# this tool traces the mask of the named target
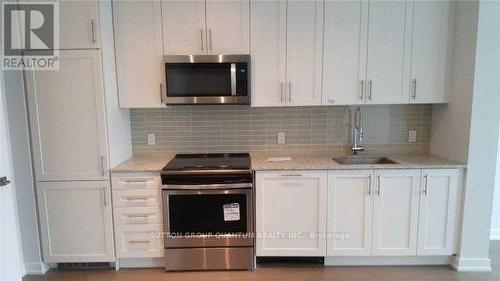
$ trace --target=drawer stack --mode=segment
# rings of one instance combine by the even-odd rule
[[[113,214],[114,216],[115,245],[117,258],[145,258],[164,257],[163,240],[161,234],[163,230],[162,224],[161,191],[161,179],[159,174],[151,173],[118,173],[112,175]]]

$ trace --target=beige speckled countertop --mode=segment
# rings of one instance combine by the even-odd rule
[[[442,158],[434,155],[424,154],[389,154],[383,155],[397,162],[399,164],[381,164],[359,165],[340,165],[331,158],[342,155],[293,155],[291,160],[279,162],[269,162],[267,155],[252,154],[252,170],[342,170],[365,169],[400,169],[423,168],[465,168],[466,165]],[[168,155],[159,155],[134,157],[126,161],[111,169],[111,172],[159,172],[176,154],[170,154]]]

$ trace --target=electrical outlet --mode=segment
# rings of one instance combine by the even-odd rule
[[[155,133],[148,133],[147,136],[148,145],[155,145],[156,143],[155,137]]]
[[[286,137],[285,132],[278,132],[277,135],[277,143],[280,144],[285,144],[286,142]]]
[[[416,142],[417,135],[417,131],[415,130],[409,130],[408,133],[408,141],[409,143],[413,143]]]

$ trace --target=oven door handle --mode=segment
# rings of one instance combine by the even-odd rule
[[[198,185],[197,184],[191,185],[183,185],[169,184],[163,185],[163,189],[170,190],[190,190],[211,189],[237,189],[252,188],[253,184],[251,183],[237,183],[233,184],[220,184]]]

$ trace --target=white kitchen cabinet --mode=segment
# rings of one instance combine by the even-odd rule
[[[328,237],[327,244],[327,256],[367,256],[371,255],[372,241],[372,229],[373,211],[372,188],[373,170],[357,170],[355,171],[332,171],[328,172],[328,190],[327,213],[327,233],[333,237]]]
[[[408,49],[411,36],[410,30],[406,24],[407,18],[411,16],[411,12],[408,1],[370,1],[369,5],[367,58],[366,99],[367,103],[384,104],[408,103],[407,95],[409,87],[409,80],[402,77],[408,77],[408,68],[410,60]]]
[[[184,55],[203,54],[249,54],[249,0],[227,1],[219,1],[207,0],[205,1],[162,1],[163,21],[164,53],[167,54]]]
[[[440,103],[447,102],[447,96],[445,92],[446,72],[450,11],[452,1],[413,1],[412,35],[410,82],[410,102],[417,103]]]
[[[97,1],[93,0],[77,1],[70,1],[56,0],[59,4],[60,38],[60,49],[84,49],[99,48],[99,37],[98,14]]]
[[[323,30],[323,1],[287,1],[287,14],[286,19],[287,23],[286,36],[286,70],[287,92],[287,105],[296,106],[300,106],[321,105],[321,99],[322,50]]]
[[[425,256],[434,255],[451,255],[454,241],[455,209],[456,209],[457,185],[458,171],[445,169],[424,169],[422,173],[420,196],[420,205],[417,255]]]
[[[162,1],[163,21],[163,31],[164,53],[172,55],[183,55],[207,54],[207,43],[205,17],[205,0],[192,0],[190,1]]]
[[[324,235],[326,230],[326,205],[327,171],[290,171],[276,172],[256,172],[256,231],[257,235],[256,244],[256,256],[326,256],[326,240],[318,236]]]
[[[37,182],[37,195],[39,211],[39,218],[42,241],[44,262],[54,263],[65,262],[114,262],[113,239],[113,233],[110,186],[108,181],[65,181],[63,182]]]
[[[252,106],[258,107],[269,106],[285,106],[284,88],[286,69],[286,1],[251,1],[251,17],[250,21],[251,25],[251,45],[250,49],[251,57],[251,76]]]
[[[252,67],[252,83],[252,106],[308,106],[321,104],[321,96],[323,21],[323,1],[252,1],[251,18],[251,45]]]
[[[374,188],[373,230],[373,238],[372,255],[377,256],[415,256],[417,252],[418,203],[419,199],[420,170],[378,170],[374,173],[376,182]]]
[[[29,106],[34,167],[37,181],[82,180],[102,180],[109,179],[107,156],[107,148],[104,105],[100,55],[99,50],[72,50],[60,52],[60,69],[55,71],[27,71],[28,98]]]
[[[114,1],[113,6],[114,30],[115,47],[119,100],[120,107],[129,108],[140,108],[163,107],[162,97],[163,93],[163,58],[162,25],[161,5],[160,1]],[[176,5],[169,1],[164,5]],[[187,33],[183,31],[179,37]],[[183,41],[179,39],[177,43]]]
[[[206,0],[206,20],[208,52],[212,54],[249,54],[249,0],[226,1],[210,0]]]
[[[366,56],[368,8],[368,1],[325,1],[324,30],[324,48],[323,71],[323,105],[346,104],[365,104],[364,86],[364,82],[366,75]]]
[[[115,227],[116,235],[116,254],[118,258],[148,258],[163,257],[164,255],[163,239],[161,234],[163,231],[163,224],[155,224],[153,225],[118,225]]]

